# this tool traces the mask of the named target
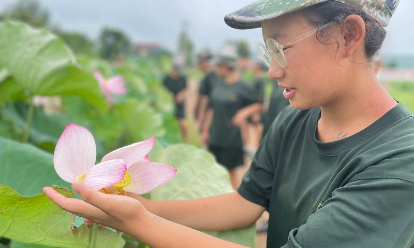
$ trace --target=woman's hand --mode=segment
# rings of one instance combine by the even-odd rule
[[[65,197],[49,187],[45,187],[43,190],[46,195],[61,208],[74,214],[83,217],[88,220],[87,222],[101,224],[129,234],[133,231],[141,219],[146,217],[149,213],[138,200],[130,197],[118,195],[108,195],[94,190],[83,184],[75,183],[71,187],[81,196],[82,200]]]
[[[236,127],[240,127],[246,124],[247,119],[246,112],[242,110],[239,110],[234,116],[231,121],[232,125]]]

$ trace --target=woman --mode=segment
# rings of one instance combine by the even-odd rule
[[[106,196],[79,185],[74,187],[85,200],[96,207],[81,201],[68,200],[46,188],[47,194],[63,208],[86,216],[91,220],[118,228],[139,238],[155,247],[238,247],[232,244],[222,242],[156,216],[160,216],[197,229],[220,230],[247,226],[253,223],[264,210],[270,211],[267,247],[403,247],[410,248],[414,243],[414,117],[386,93],[376,78],[370,60],[380,48],[385,35],[383,27],[387,25],[396,7],[396,1],[364,0],[317,1],[313,0],[284,0],[280,1],[260,1],[228,16],[226,20],[229,25],[238,28],[252,28],[262,26],[263,34],[271,60],[268,76],[277,79],[291,105],[284,109],[265,137],[241,186],[236,193],[205,199],[183,202],[170,202],[162,206],[158,203],[145,200],[141,203],[126,197]],[[106,205],[107,200],[116,198],[126,203],[122,205],[113,201]],[[107,210],[116,207],[125,207],[111,215]],[[134,227],[137,223],[145,223],[145,231]],[[135,210],[124,206],[136,206]]]
[[[169,92],[173,95],[175,104],[175,116],[177,119],[180,127],[181,135],[183,141],[187,141],[187,127],[185,117],[185,104],[186,94],[187,80],[186,76],[181,73],[182,69],[181,65],[175,62],[174,61],[172,69],[169,74],[165,76],[163,80],[163,84]]]
[[[244,164],[243,153],[243,145],[240,127],[244,125],[248,117],[255,113],[259,113],[261,109],[258,96],[244,83],[240,79],[237,70],[237,62],[236,58],[227,56],[220,56],[216,64],[216,74],[223,81],[220,83],[216,83],[211,93],[209,104],[210,107],[207,112],[205,124],[203,128],[202,137],[203,143],[208,143],[209,152],[213,153],[218,163],[222,165],[229,171],[231,184],[235,190],[240,184],[236,171],[236,168]]]
[[[199,92],[198,106],[196,115],[197,117],[197,124],[201,132],[201,130],[204,122],[205,116],[207,109],[210,96],[215,84],[217,81],[217,76],[211,64],[211,61],[213,57],[210,52],[206,50],[198,55],[198,66],[200,70],[204,73],[204,78],[200,81]]]

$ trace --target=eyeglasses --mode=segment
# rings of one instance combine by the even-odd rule
[[[267,38],[265,42],[265,46],[263,47],[264,51],[263,55],[266,62],[270,65],[272,59],[276,62],[283,68],[287,66],[287,60],[284,51],[286,48],[306,38],[327,27],[333,23],[331,22],[330,22],[315,29],[301,35],[296,38],[292,41],[284,45],[280,45],[275,39],[271,38]]]

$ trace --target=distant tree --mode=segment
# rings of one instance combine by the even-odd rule
[[[113,28],[106,28],[108,27],[102,29],[99,38],[99,53],[102,58],[111,60],[115,59],[118,55],[127,53],[130,51],[131,43],[129,37],[121,30]]]
[[[36,0],[20,0],[5,8],[5,11],[0,14],[0,20],[15,20],[24,22],[34,27],[49,27],[50,16],[48,10],[42,7],[40,3]]]
[[[242,40],[242,41],[237,42],[237,54],[240,56],[238,57],[245,58],[250,57],[250,50],[249,43],[246,41]]]
[[[194,47],[193,43],[189,37],[187,33],[188,25],[185,21],[183,24],[183,29],[180,34],[178,38],[178,54],[183,54],[185,58],[186,64],[188,66],[192,65],[193,63],[193,59]]]
[[[65,32],[63,31],[58,33],[58,35],[73,52],[77,54],[92,54],[93,52],[93,44],[84,34],[77,32]]]

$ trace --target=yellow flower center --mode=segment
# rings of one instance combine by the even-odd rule
[[[84,181],[86,177],[87,173],[85,173],[75,178],[75,182],[81,183],[84,182]]]
[[[104,188],[99,191],[106,194],[119,195],[125,195],[125,191],[121,188],[111,187],[106,187],[108,188]]]
[[[106,194],[121,195],[125,195],[125,191],[121,188],[127,187],[126,186],[130,185],[131,181],[131,178],[128,172],[126,172],[124,177],[121,181],[114,185],[100,190],[99,191]],[[75,178],[75,181],[80,183],[84,182],[84,181],[86,177],[86,173]]]
[[[118,188],[123,188],[129,185],[130,185],[131,181],[131,178],[128,172],[126,172],[124,178],[118,183],[112,186]]]

